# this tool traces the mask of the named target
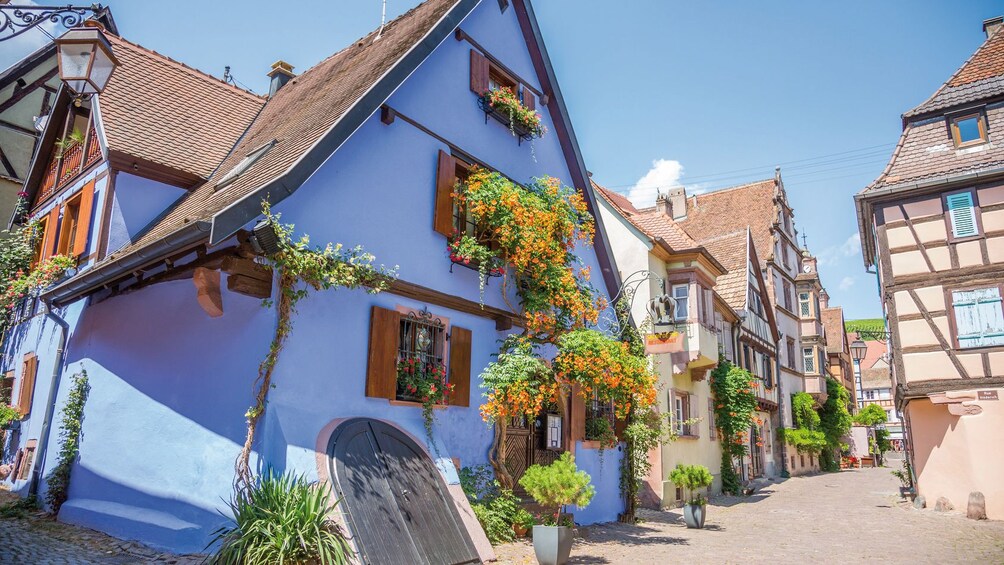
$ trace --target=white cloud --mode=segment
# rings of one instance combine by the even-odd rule
[[[684,167],[678,160],[658,159],[653,161],[652,166],[648,172],[636,182],[634,186],[629,189],[626,196],[636,207],[646,207],[654,205],[657,193],[676,186],[682,186],[680,180],[683,175]]]
[[[841,259],[861,254],[861,247],[860,234],[856,232],[848,237],[842,244],[830,246],[816,253],[817,261],[820,266],[837,264]]]
[[[852,287],[855,283],[855,278],[850,276],[844,276],[841,280],[838,286],[840,290],[845,291]]]

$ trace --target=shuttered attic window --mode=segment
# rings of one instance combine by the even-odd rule
[[[951,194],[946,196],[946,205],[950,219],[952,232],[954,238],[962,238],[975,236],[979,235],[979,230],[976,213],[971,192],[963,192],[961,193]]]
[[[245,172],[277,143],[277,140],[272,140],[266,144],[253,150],[221,178],[216,184],[216,190],[221,189],[235,181],[239,176]]]

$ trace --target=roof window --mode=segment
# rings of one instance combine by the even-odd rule
[[[957,148],[961,148],[986,143],[988,140],[986,123],[985,118],[982,112],[974,112],[950,118],[951,132],[954,143]]]
[[[272,140],[266,144],[252,151],[220,179],[216,184],[216,189],[220,189],[230,184],[246,171],[276,144],[276,140]]]

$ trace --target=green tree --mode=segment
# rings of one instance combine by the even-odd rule
[[[854,423],[868,426],[872,426],[887,422],[887,415],[884,409],[878,404],[873,403],[866,406],[853,416]]]
[[[827,376],[826,382],[827,388],[827,400],[818,411],[820,419],[820,430],[824,433],[827,446],[820,454],[821,467],[826,471],[839,471],[839,465],[838,453],[842,445],[841,440],[850,430],[853,421],[848,409],[849,393],[839,382]]]

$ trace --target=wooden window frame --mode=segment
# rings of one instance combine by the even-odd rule
[[[951,136],[956,149],[961,149],[985,144],[989,142],[987,123],[984,111],[980,110],[953,115],[948,117],[949,127],[951,132]],[[968,120],[973,118],[977,119],[979,138],[964,142],[961,140],[961,136],[958,124],[961,121]]]
[[[672,401],[671,412],[673,420],[673,429],[680,438],[688,438],[693,439],[700,436],[695,433],[695,425],[684,423],[692,418],[692,394],[686,391],[671,389],[671,399]],[[677,413],[677,402],[680,401],[680,414]]]
[[[14,473],[13,480],[29,480],[37,449],[37,440],[32,439],[27,441],[26,445],[21,454]]]
[[[992,352],[1004,349],[1004,345],[971,347],[962,348],[959,341],[958,328],[956,320],[956,315],[952,293],[993,288],[997,288],[1002,299],[1001,304],[1002,309],[1004,309],[1004,283],[994,284],[984,284],[944,287],[944,296],[951,337],[951,347],[955,350],[968,352]]]
[[[674,313],[673,322],[686,322],[690,320],[690,301],[691,303],[690,281],[670,283],[670,296],[675,299],[680,298],[676,294],[676,289],[681,287],[686,289],[686,307],[683,312],[683,316],[680,316],[679,309],[674,308]]]
[[[708,413],[709,435],[710,441],[717,441],[718,437],[716,425],[715,412],[715,402],[713,397],[709,396],[708,401]]]
[[[962,190],[957,190],[944,193],[940,196],[943,210],[943,216],[946,228],[949,243],[963,242],[977,240],[985,238],[984,228],[982,222],[982,213],[978,195],[978,191],[974,188],[969,188]],[[951,213],[948,203],[948,197],[965,193],[969,193],[971,197],[977,233],[971,236],[956,237],[952,226]]]
[[[2,378],[0,376],[0,405],[13,406],[14,397],[13,393],[16,381],[15,372],[11,370],[4,373]]]
[[[70,255],[73,250],[73,245],[76,238],[76,234],[80,227],[80,216],[83,192],[79,192],[66,200],[62,206],[62,215],[56,247],[55,255]]]
[[[38,367],[38,359],[35,353],[29,352],[24,355],[22,363],[21,378],[18,387],[17,407],[23,419],[29,416],[31,412]]]

